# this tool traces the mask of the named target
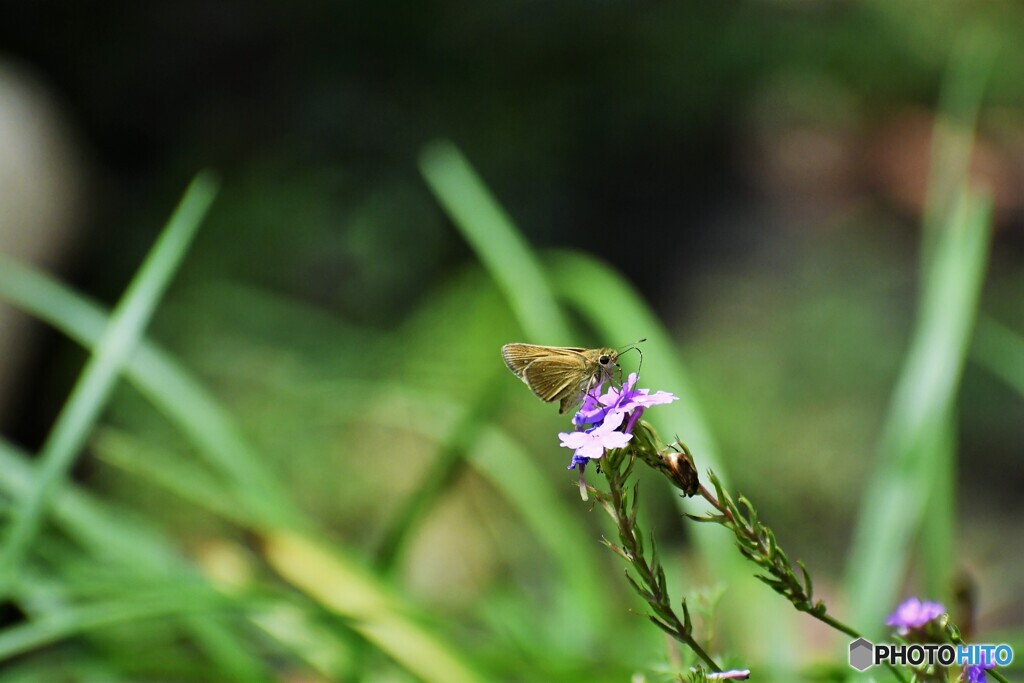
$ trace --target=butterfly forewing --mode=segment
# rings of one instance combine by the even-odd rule
[[[502,346],[502,357],[507,366],[513,373],[521,378],[527,366],[534,361],[543,358],[555,356],[569,356],[579,354],[587,349],[572,347],[560,347],[542,346],[519,343],[511,343]]]
[[[522,378],[537,396],[546,402],[551,402],[561,399],[568,393],[575,393],[577,386],[589,379],[587,375],[587,366],[585,358],[578,355],[550,355],[539,358],[531,362],[524,370]]]

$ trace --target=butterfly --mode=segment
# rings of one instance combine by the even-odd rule
[[[588,348],[543,346],[520,343],[512,343],[502,346],[502,357],[509,370],[518,377],[544,402],[559,402],[559,413],[563,414],[579,405],[587,392],[610,378],[618,368],[619,352],[611,348],[586,349]]]

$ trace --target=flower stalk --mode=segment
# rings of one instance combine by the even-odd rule
[[[632,567],[624,572],[629,584],[650,606],[649,620],[675,640],[687,646],[711,671],[707,674],[701,664],[692,669],[691,681],[723,680],[745,680],[751,673],[745,669],[723,670],[694,638],[692,620],[685,600],[680,601],[681,615],[673,606],[653,535],[648,546],[638,525],[639,485],[629,481],[638,460],[665,476],[685,497],[700,496],[712,507],[706,515],[685,515],[696,522],[718,524],[731,531],[741,554],[761,569],[755,576],[801,611],[854,639],[862,637],[858,631],[829,614],[825,602],[814,597],[812,576],[803,562],[798,559],[799,576],[785,551],[778,544],[774,532],[760,521],[756,509],[746,497],[730,495],[713,471],[707,473],[710,488],[700,481],[691,452],[679,439],[665,447],[652,426],[641,418],[647,408],[677,400],[672,394],[635,388],[638,378],[634,372],[621,387],[612,386],[602,394],[600,385],[589,394],[573,419],[574,431],[560,433],[561,445],[575,451],[569,468],[578,470],[581,496],[585,502],[590,494],[609,515],[617,528],[618,544],[603,537],[602,542]],[[931,623],[944,608],[937,603],[906,602],[888,622],[905,630],[912,626]],[[1005,678],[988,667],[966,666],[960,679],[973,683],[984,680],[986,671],[1002,682]],[[607,490],[586,484],[585,468],[592,461],[596,461],[607,485]],[[962,643],[959,633],[943,616],[946,642]],[[940,671],[914,670],[913,680],[932,680]],[[907,682],[905,672],[890,663],[884,664],[899,681]]]
[[[649,620],[671,637],[687,646],[714,672],[723,671],[694,638],[692,622],[685,600],[681,601],[682,619],[673,607],[667,588],[665,570],[659,559],[653,536],[650,541],[650,551],[646,549],[642,531],[637,526],[639,498],[639,484],[629,485],[628,480],[636,461],[632,448],[610,451],[602,461],[601,471],[608,485],[607,491],[588,486],[588,490],[614,521],[618,532],[618,545],[604,537],[601,542],[632,566],[635,576],[627,570],[625,575],[630,584],[652,609]]]

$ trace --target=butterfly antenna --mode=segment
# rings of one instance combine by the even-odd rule
[[[641,350],[637,345],[642,343],[646,341],[646,337],[635,342],[620,352],[620,356],[630,351],[635,350],[640,356],[640,362],[638,366],[637,373],[639,375],[643,360],[643,355]]]
[[[619,353],[624,353],[639,344],[646,342],[647,340],[646,338],[642,338],[630,344],[624,346],[622,351]]]

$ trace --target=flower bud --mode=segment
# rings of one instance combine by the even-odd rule
[[[698,474],[692,461],[687,454],[678,452],[671,448],[665,448],[659,455],[660,464],[659,468],[670,480],[676,486],[688,497],[694,495],[698,492],[700,484]]]

